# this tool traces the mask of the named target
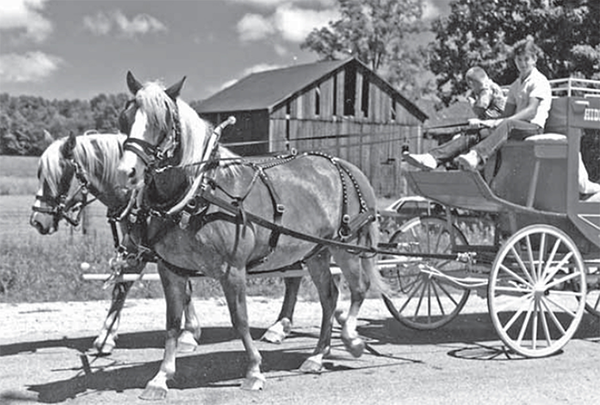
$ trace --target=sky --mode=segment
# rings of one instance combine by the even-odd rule
[[[49,99],[90,99],[99,94],[114,94],[127,92],[125,77],[129,69],[139,81],[159,80],[168,86],[187,76],[181,96],[186,101],[203,100],[252,72],[317,61],[317,54],[300,49],[300,44],[313,29],[323,27],[340,18],[334,0],[0,0],[0,93],[40,96]],[[425,17],[434,18],[448,12],[450,0],[425,0]]]

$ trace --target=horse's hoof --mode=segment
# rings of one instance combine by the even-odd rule
[[[106,356],[112,354],[113,351],[116,344],[115,340],[109,337],[106,341],[102,342],[104,340],[99,337],[94,341],[93,345],[96,350],[97,350],[97,354],[101,356]]]
[[[168,390],[167,387],[152,385],[148,384],[142,393],[139,398],[143,400],[156,401],[163,400],[166,398]]]
[[[334,312],[334,316],[339,325],[343,327],[346,322],[347,318],[347,314],[344,314],[344,311],[341,309],[337,308]]]
[[[286,336],[284,332],[281,330],[274,330],[270,328],[265,332],[261,338],[262,341],[265,341],[271,343],[278,344],[282,343]]]
[[[255,376],[246,378],[242,383],[241,385],[241,389],[245,390],[254,391],[262,390],[266,381],[265,377],[261,375],[259,376]]]
[[[301,373],[312,374],[318,374],[322,372],[323,367],[322,363],[315,360],[311,358],[308,358],[308,359],[304,361],[300,368]]]
[[[197,341],[192,333],[188,331],[183,331],[181,335],[179,336],[177,344],[177,349],[179,353],[189,353],[194,352],[198,345]]]
[[[291,330],[291,322],[288,318],[284,318],[270,326],[261,338],[261,340],[266,341],[272,343],[278,344],[282,343],[284,339],[288,336]]]
[[[352,356],[356,358],[361,357],[364,351],[366,345],[362,339],[358,337],[356,337],[356,338],[348,340],[349,341],[344,340],[344,343],[347,350]]]

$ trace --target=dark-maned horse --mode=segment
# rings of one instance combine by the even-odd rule
[[[184,80],[167,89],[154,81],[143,85],[128,72],[127,84],[134,97],[122,112],[123,131],[129,134],[119,166],[120,181],[134,192],[139,205],[152,212],[149,233],[153,249],[164,263],[160,272],[167,303],[167,337],[163,362],[158,373],[147,385],[142,397],[149,399],[163,398],[167,392],[166,381],[174,376],[177,339],[185,300],[185,286],[192,270],[220,280],[228,304],[233,325],[241,337],[249,359],[249,365],[242,389],[262,389],[265,379],[260,369],[261,356],[250,335],[245,290],[246,272],[264,272],[283,268],[303,260],[318,290],[323,313],[320,337],[314,352],[302,365],[302,371],[313,372],[321,370],[323,357],[329,354],[333,320],[338,291],[329,268],[331,258],[340,267],[351,292],[351,304],[342,329],[342,340],[352,355],[361,356],[365,344],[356,332],[357,315],[370,285],[380,290],[383,288],[373,252],[378,242],[378,230],[375,222],[376,196],[365,175],[350,163],[321,154],[292,155],[263,165],[242,159],[219,144],[213,149],[212,129],[191,107],[178,97]],[[340,234],[348,236],[345,240],[361,247],[355,250],[335,243],[323,243],[318,239],[306,240],[303,235],[334,241]],[[192,183],[191,187],[181,189],[179,185]],[[182,220],[185,213],[190,215],[189,222]],[[348,230],[348,223],[356,224]]]
[[[77,215],[88,202],[87,198],[88,191],[111,211],[122,209],[128,202],[127,196],[117,184],[116,180],[117,166],[122,153],[122,144],[126,137],[122,134],[95,134],[78,136],[72,135],[54,141],[45,151],[40,158],[38,170],[39,186],[29,223],[45,236],[57,232],[61,218],[75,226],[79,221]],[[100,355],[110,354],[115,346],[121,311],[126,297],[134,282],[117,283],[113,289],[111,306],[94,345]],[[197,345],[196,341],[200,336],[200,326],[190,299],[186,306],[184,331],[180,338],[180,347],[185,350],[191,350]],[[127,273],[141,273],[147,262],[142,260],[138,264],[124,268]],[[130,240],[128,233],[123,233],[124,239],[121,243],[125,246],[138,243]]]

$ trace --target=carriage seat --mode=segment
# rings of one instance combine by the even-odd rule
[[[490,181],[490,187],[495,194],[501,198],[524,207],[545,211],[561,213],[566,213],[567,175],[567,140],[565,135],[554,133],[529,136],[525,141],[509,141],[501,148],[499,158],[501,162],[495,177]]]

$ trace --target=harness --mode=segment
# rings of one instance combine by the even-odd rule
[[[71,226],[78,226],[80,222],[82,213],[84,208],[96,200],[96,197],[88,202],[88,195],[90,191],[96,195],[99,191],[89,181],[85,172],[79,163],[72,158],[68,158],[67,161],[72,171],[71,175],[62,177],[59,186],[59,190],[68,190],[64,193],[60,193],[57,196],[51,197],[44,195],[36,195],[35,199],[48,205],[43,207],[32,206],[32,211],[52,215],[57,222],[64,218]],[[69,186],[74,175],[80,184],[71,196],[68,195]],[[74,197],[80,193],[82,194],[82,201],[75,202]],[[75,216],[69,215],[69,213],[76,213]]]

